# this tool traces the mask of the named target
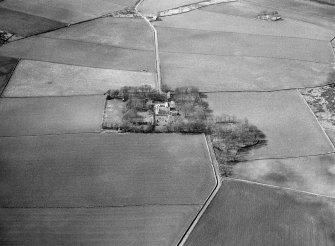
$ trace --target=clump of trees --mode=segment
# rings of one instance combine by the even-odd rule
[[[162,90],[166,93],[159,93],[150,86],[146,85],[135,87],[123,87],[119,90],[109,90],[106,94],[108,100],[116,98],[121,99],[126,102],[126,109],[123,116],[121,129],[126,132],[140,132],[144,133],[155,132],[177,132],[187,134],[194,134],[205,133],[210,138],[216,158],[219,164],[220,170],[222,176],[230,176],[232,173],[232,168],[235,164],[243,159],[247,151],[251,148],[260,147],[266,144],[266,136],[255,126],[251,124],[246,120],[240,120],[233,116],[225,115],[217,116],[213,116],[212,111],[209,107],[208,103],[204,100],[207,96],[199,91],[197,87],[182,87],[172,90],[166,86],[162,86]],[[169,120],[165,130],[156,130],[154,121],[152,124],[146,124],[143,116],[143,112],[149,113],[154,116],[153,108],[155,102],[167,102],[167,92],[172,93],[172,99],[175,104],[177,114],[166,116]]]
[[[0,46],[6,43],[8,39],[11,35],[8,33],[4,31],[0,31]]]

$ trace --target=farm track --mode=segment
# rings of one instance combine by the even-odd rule
[[[191,225],[178,243],[178,245],[184,245],[188,237],[206,209],[207,207],[215,196],[221,185],[220,178],[218,173],[218,169],[208,146],[208,142],[206,141],[207,146],[216,180],[216,185],[197,215],[193,220]],[[21,209],[64,209],[85,208],[83,209],[97,208],[128,207],[133,207],[146,206],[150,207],[171,206],[179,206],[202,205],[193,203],[191,204],[145,204],[137,205],[103,206],[89,206],[67,207],[1,207],[8,209],[14,208]],[[157,77],[156,80],[157,84],[156,87],[160,92],[162,82],[160,66],[159,47],[157,30],[155,28],[141,13],[137,11],[137,7],[145,0],[141,0],[136,5],[135,9],[147,23],[153,31],[155,44],[156,72]],[[316,193],[303,191],[295,189],[251,181],[234,178],[226,178],[222,180],[234,180],[257,185],[269,187],[275,189],[281,189],[314,196],[335,199],[335,197],[331,196],[321,195]],[[29,36],[11,42],[16,42],[20,40],[58,30],[88,22],[107,17],[111,14],[106,14],[98,17],[76,23],[70,24],[66,26]],[[305,87],[300,88],[294,88],[271,90],[262,91],[256,90],[245,90],[241,91],[237,90],[221,91],[211,91],[206,93],[228,92],[237,93],[252,92],[263,93],[279,91],[289,91],[293,90],[304,89]],[[0,136],[2,138],[34,137],[42,136],[75,135],[86,133],[91,134],[100,134],[97,132],[77,132],[75,133],[45,134],[39,135],[9,136]],[[335,153],[335,149],[327,134],[324,132],[334,149],[334,151],[316,155],[309,155],[289,157],[279,158],[275,158],[253,159],[256,160],[285,159],[297,158],[315,156],[323,156],[331,153]],[[99,94],[91,94],[87,95],[80,95],[58,96],[54,97],[69,97],[84,96],[101,95]],[[281,58],[276,59],[305,61],[305,60]],[[332,51],[335,58],[335,52],[333,48]],[[169,52],[172,53],[181,53],[179,52]],[[21,99],[26,97],[17,97]],[[39,96],[34,98],[40,98]],[[310,110],[310,107],[307,105]],[[321,130],[322,128],[320,124]],[[311,111],[314,116],[313,112]]]
[[[325,136],[328,140],[334,151],[326,153],[314,155],[308,155],[289,157],[277,158],[273,158],[253,159],[256,160],[281,160],[297,158],[317,156],[326,156],[324,155],[335,153],[335,149],[334,145],[327,134],[324,129],[320,124],[313,112],[305,100],[304,100],[299,92],[299,89],[312,88],[316,88],[321,86],[317,86],[313,87],[303,87],[291,88],[268,90],[261,91],[259,90],[231,90],[227,91],[223,90],[217,91],[210,91],[205,93],[229,92],[236,93],[241,93],[252,92],[263,93],[281,91],[297,91],[303,101],[307,106],[311,113],[318,123],[323,132]],[[304,191],[302,190],[284,187],[273,185],[257,182],[242,179],[234,178],[225,178],[222,180],[234,180],[256,185],[263,186],[275,189],[280,189],[313,196],[326,198],[335,199],[335,196],[329,196],[311,192]],[[209,198],[205,205],[195,219],[182,240],[179,245],[184,245],[186,242],[189,236],[209,204],[215,196],[221,185],[221,181],[220,183],[215,189]],[[335,59],[335,52],[334,48],[332,44],[332,40],[329,40],[329,43]],[[301,38],[285,36],[281,36],[287,38],[292,38],[312,40],[316,40],[318,39],[306,38]],[[304,61],[306,60],[299,59],[279,58],[275,59],[290,60]],[[164,53],[181,53],[183,52],[164,51]],[[194,54],[209,55],[202,53],[196,53]],[[219,181],[220,178],[217,172],[216,173]],[[212,160],[213,166],[216,163]],[[156,28],[149,23],[154,29]],[[273,36],[271,35],[262,35],[265,36]],[[158,51],[158,45],[156,42],[157,49]],[[273,58],[272,56],[267,58]],[[327,62],[322,64],[328,64]],[[246,161],[252,161],[251,159]],[[178,28],[181,29],[186,29],[184,28]],[[314,62],[317,63],[322,63],[320,62]],[[191,27],[187,29],[192,29]],[[258,34],[256,35],[263,36]],[[139,4],[143,1],[142,0]]]

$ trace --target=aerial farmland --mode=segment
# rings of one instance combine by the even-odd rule
[[[203,0],[100,0],[96,1],[34,0],[2,0],[0,6],[0,245],[59,245],[214,246],[218,245],[231,246],[264,245],[269,246],[335,246],[335,90],[335,0]]]

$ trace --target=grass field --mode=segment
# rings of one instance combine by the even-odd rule
[[[182,14],[183,15],[176,15],[163,18],[163,22],[155,22],[154,26],[172,27],[214,31],[244,33],[249,34],[268,35],[275,36],[292,37],[323,40],[328,41],[334,36],[334,32],[332,26],[327,28],[321,27],[313,24],[300,21],[287,19],[283,21],[275,22],[270,22],[247,18],[239,16],[229,15],[205,11],[201,9]],[[223,7],[228,5],[231,3],[223,4]]]
[[[43,32],[64,26],[66,24],[59,22],[40,17],[34,16],[20,12],[14,11],[8,9],[0,8],[0,13],[1,17],[0,22],[0,30],[4,30],[11,33],[24,37],[35,34]]]
[[[26,13],[33,15],[39,16],[58,21],[66,23],[74,23],[82,21],[87,20],[107,14],[118,10],[123,9],[129,4],[133,5],[136,1],[134,0],[125,2],[104,0],[90,1],[64,0],[42,0],[44,1],[36,0],[6,0],[0,3],[0,7],[8,8],[9,9]]]
[[[293,23],[301,24],[304,23],[314,25],[332,30],[334,30],[335,26],[335,8],[326,5],[316,4],[311,3],[307,1],[258,1],[260,0],[254,1],[240,1],[232,2],[229,4],[219,4],[214,6],[210,6],[202,8],[199,10],[222,14],[242,17],[247,18],[251,20],[255,18],[260,12],[264,10],[273,11],[278,11],[284,20]]]
[[[76,134],[30,137],[0,138],[0,165],[0,207],[65,207],[98,206],[123,206],[154,204],[202,204],[215,186],[215,180],[205,140],[203,135],[153,134]]]
[[[157,12],[166,10],[174,8],[185,5],[190,4],[197,2],[200,2],[197,0],[168,0],[170,1],[162,0],[145,0],[139,5],[138,10],[146,14],[157,14]]]
[[[30,38],[10,43],[0,47],[0,55],[35,60],[51,62],[65,64],[91,67],[115,69],[123,70],[146,71],[151,72],[155,71],[155,56],[153,51],[145,51],[141,50],[127,49],[105,45],[83,42],[72,40],[64,40],[35,37],[30,37]]]
[[[67,39],[100,44],[110,45],[127,48],[131,48],[147,50],[154,50],[154,38],[152,30],[146,22],[142,19],[120,18],[104,18],[86,22],[63,29],[40,35],[44,37],[59,39]]]
[[[17,67],[17,68],[3,94],[4,97],[9,97],[63,96],[76,95],[103,94],[109,89],[118,89],[123,86],[137,86],[146,84],[155,87],[155,74],[146,72],[127,71],[85,67],[27,60],[22,60]]]
[[[4,98],[0,99],[0,136],[40,135],[47,134],[73,133],[84,132],[96,132],[100,131],[101,127],[105,100],[105,96],[88,96],[84,97],[78,96],[76,97],[53,97],[31,98]]]
[[[223,114],[234,115],[238,118],[246,118],[266,135],[267,145],[261,148],[251,150],[248,155],[247,159],[272,158],[278,158],[302,156],[317,154],[321,154],[334,151],[331,145],[318,123],[297,91],[280,91],[282,92],[262,93],[253,93],[249,92],[233,93],[208,93],[207,101],[214,114],[218,115]]]
[[[334,59],[331,49],[329,45],[329,41],[325,41],[294,38],[288,38],[269,36],[264,36],[248,34],[205,31],[176,28],[161,27],[157,27],[160,51],[167,52],[195,53],[199,54],[231,56],[242,56],[265,57],[311,61],[323,63],[331,63]]]
[[[10,77],[18,62],[18,60],[14,58],[4,57],[0,56],[0,97]]]
[[[335,199],[324,199],[297,193],[289,192],[282,190],[245,183],[233,181],[225,181],[220,190],[203,215],[193,231],[185,245],[190,246],[216,245],[235,246],[245,246],[249,245],[266,246],[270,245],[275,246],[295,246],[299,245],[310,246],[325,246],[334,245],[335,241]]]
[[[318,63],[257,57],[238,57],[191,54],[176,54],[161,52],[160,54],[162,75],[166,84],[173,88],[192,85],[197,87],[202,91],[213,91],[246,90],[258,90],[256,91],[311,87],[325,84],[327,80],[327,75],[331,65]]]
[[[0,244],[4,246],[11,245],[23,245],[27,246],[48,245],[100,245],[141,246],[165,246],[176,245],[177,241],[184,232],[195,215],[199,207],[197,206],[145,206],[147,207],[93,208],[87,209],[83,208],[67,209],[56,208],[46,209],[0,209],[1,223]]]
[[[335,157],[333,153],[328,155],[314,156],[288,159],[266,160],[254,161],[238,163],[234,168],[234,173],[233,177],[254,181],[262,183],[291,188],[335,197],[335,193],[334,189],[335,185]]]

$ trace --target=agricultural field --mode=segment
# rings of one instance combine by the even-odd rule
[[[0,95],[1,95],[11,76],[11,75],[15,68],[18,62],[18,60],[14,58],[0,56]]]
[[[92,245],[149,246],[155,246],[159,245],[164,246],[176,245],[195,215],[199,207],[192,205],[187,206],[160,206],[130,207],[90,208],[78,208],[70,209],[66,208],[22,209],[9,208],[11,209],[0,208],[1,225],[0,242],[1,245],[23,245],[27,246],[46,245]]]
[[[326,128],[326,132],[329,137],[331,140],[333,144],[334,146],[335,144],[335,131],[333,130],[327,130]]]
[[[106,0],[88,1],[66,0],[46,0],[42,1],[38,0],[5,0],[0,3],[0,7],[6,8],[12,10],[26,13],[32,15],[38,16],[65,23],[70,23],[70,24],[95,18],[119,10],[124,9],[125,7],[134,5],[136,2],[136,0],[132,0],[124,1],[120,2],[119,0],[114,1]]]
[[[40,35],[42,37],[57,39],[73,40],[92,43],[115,46],[119,47],[146,50],[154,50],[154,39],[153,32],[146,22],[140,18],[135,19],[133,18],[115,18],[107,17],[83,23]]]
[[[335,193],[334,189],[335,185],[335,158],[334,154],[326,154],[328,155],[313,156],[284,159],[272,159],[244,162],[238,163],[234,168],[234,175],[231,177],[247,180],[284,187],[315,193],[322,195],[333,196],[335,197]]]
[[[69,207],[136,206],[152,204],[163,204],[167,205],[182,204],[200,205],[204,203],[216,184],[204,136],[200,135],[156,134],[105,134],[90,133],[86,134],[76,134],[16,137],[12,138],[0,138],[0,147],[1,151],[0,160],[1,165],[0,178],[0,207]],[[7,128],[1,127],[3,131]]]
[[[54,63],[28,60],[21,60],[14,73],[3,94],[4,97],[26,97],[49,96],[59,96],[82,95],[100,94],[103,95],[108,89],[117,89],[123,86],[136,86],[146,84],[155,87],[155,74],[146,72],[130,71],[96,68],[59,64]]]
[[[216,32],[208,31],[163,27],[157,27],[159,44],[160,44],[160,52],[186,53],[191,53],[221,56],[240,56],[263,57],[283,59],[290,59],[330,64],[334,59],[330,46],[328,41],[293,38],[287,38],[271,36],[264,36],[249,34]]]
[[[196,86],[201,91],[206,92],[229,91],[251,90],[260,91],[310,87],[327,84],[327,75],[330,70],[330,65],[312,62],[307,62],[295,60],[286,60],[260,57],[222,56],[209,55],[170,53],[160,52],[161,68],[161,72],[165,83],[172,88],[183,86]]]
[[[105,96],[88,96],[84,97],[78,96],[73,97],[47,97],[25,98],[0,98],[0,136],[10,136],[33,135],[74,133],[83,132],[99,132],[101,128],[105,99]]]
[[[293,157],[328,153],[333,151],[333,147],[314,116],[300,96],[298,92],[294,91],[267,92],[269,93],[260,92],[220,93],[207,93],[209,106],[213,111],[214,116],[222,114],[233,115],[240,119],[247,118],[250,123],[254,125],[266,135],[267,145],[260,148],[251,150],[246,158],[250,160],[269,158],[278,158]]]
[[[334,30],[335,26],[335,10],[326,5],[318,4],[314,4],[310,2],[306,1],[259,1],[261,0],[253,1],[248,1],[240,1],[232,2],[228,4],[219,4],[214,6],[210,6],[200,9],[200,10],[209,12],[222,14],[227,15],[243,17],[252,20],[263,10],[273,11],[277,11],[283,19],[284,21],[288,21],[290,24],[295,23],[300,25],[304,23],[309,24],[312,28],[314,24],[319,27],[326,28],[330,30]]]
[[[82,42],[74,40],[67,40],[53,39],[38,37],[30,37],[30,38],[6,44],[0,48],[0,55],[42,61],[65,64],[89,67],[104,68],[123,70],[142,71],[151,72],[155,71],[155,57],[153,51],[148,51],[129,49],[99,44]]]
[[[317,197],[253,184],[235,181],[224,181],[221,188],[197,224],[186,242],[185,246],[222,245],[228,246],[233,245],[245,246],[249,245],[266,246],[270,245],[281,246],[294,246],[298,245],[311,246],[327,246],[335,244],[335,200]]]
[[[145,0],[139,5],[138,10],[143,13],[146,14],[156,14],[161,11],[167,10],[181,6],[191,4],[200,1],[192,0],[168,0],[170,1],[162,0]]]
[[[65,24],[60,22],[51,20],[41,17],[31,15],[3,8],[0,8],[0,14],[1,18],[0,21],[0,30],[2,30],[24,37],[32,35],[51,30],[65,26]]]
[[[333,26],[329,27],[324,27],[308,23],[301,21],[286,19],[283,21],[272,22],[264,21],[253,18],[252,19],[239,16],[218,13],[205,11],[207,7],[179,15],[177,15],[161,18],[164,21],[154,22],[155,26],[169,27],[202,30],[225,32],[232,32],[248,34],[270,36],[291,37],[312,39],[328,41],[334,37]],[[223,3],[222,8],[233,3]]]

